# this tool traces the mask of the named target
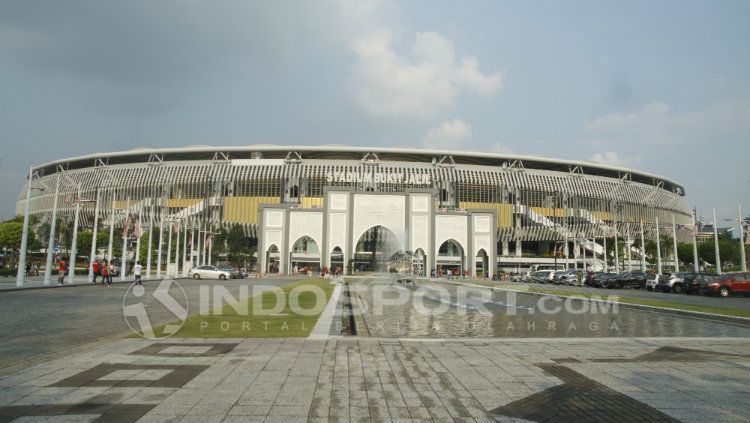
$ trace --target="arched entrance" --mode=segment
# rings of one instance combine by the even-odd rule
[[[330,261],[331,265],[329,270],[333,274],[339,267],[343,273],[344,267],[344,257],[342,249],[337,246],[332,249],[330,256]]]
[[[381,225],[377,225],[369,229],[362,234],[357,242],[351,264],[353,272],[368,271],[379,271],[384,272],[388,270],[388,262],[393,253],[398,252],[400,242],[398,237],[389,229]]]
[[[293,245],[290,255],[289,265],[290,269],[289,273],[309,272],[314,273],[320,271],[320,250],[316,241],[308,236],[301,236]]]
[[[271,274],[274,273],[279,273],[280,254],[278,248],[274,243],[267,249],[266,260],[266,265],[267,273]]]
[[[419,276],[426,276],[426,255],[424,251],[419,247],[414,253],[414,273]]]
[[[448,239],[439,246],[436,262],[436,266],[438,275],[450,275],[457,276],[462,275],[465,267],[464,258],[464,251],[459,242],[452,239]]]
[[[488,268],[489,262],[488,255],[484,249],[480,249],[477,253],[475,260],[475,270],[476,268],[475,275],[477,277],[489,277],[488,272],[489,266]]]

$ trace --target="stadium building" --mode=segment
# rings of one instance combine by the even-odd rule
[[[620,267],[630,254],[635,263],[639,263],[638,239],[655,239],[659,220],[661,234],[672,236],[674,228],[688,228],[693,222],[682,185],[663,177],[629,169],[588,162],[479,152],[333,146],[284,147],[266,145],[241,147],[194,147],[101,153],[50,162],[31,169],[32,184],[23,188],[17,204],[17,213],[23,215],[27,193],[31,193],[30,212],[42,222],[50,222],[52,215],[71,222],[78,206],[80,217],[79,229],[121,227],[127,222],[140,221],[139,233],[162,227],[160,240],[154,239],[152,249],[162,246],[152,263],[164,263],[173,232],[182,251],[166,272],[180,272],[210,261],[211,235],[219,229],[240,225],[257,246],[257,269],[261,272],[289,273],[296,268],[341,267],[345,273],[379,269],[389,253],[401,250],[414,253],[416,270],[424,275],[436,270],[487,276],[499,270],[515,271],[535,266]],[[100,255],[112,254],[106,240],[98,240]],[[617,239],[619,258],[613,253]]]

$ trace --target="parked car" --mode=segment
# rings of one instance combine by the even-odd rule
[[[226,280],[231,278],[231,273],[226,270],[221,270],[214,266],[202,266],[189,270],[188,277],[195,279],[213,279]]]
[[[556,272],[552,270],[543,270],[541,271],[537,271],[531,274],[529,282],[544,283],[548,283],[553,282]]]
[[[646,282],[646,289],[649,291],[655,291],[656,287],[657,283],[658,285],[660,275],[653,273],[654,274],[649,274],[649,276]]]
[[[577,276],[578,270],[566,270],[562,271],[555,272],[552,283],[556,284],[565,285],[573,285],[577,284]]]
[[[684,277],[689,273],[679,272],[672,272],[670,273],[664,273],[659,276],[657,284],[655,287],[656,291],[680,293],[684,290],[683,289]]]
[[[223,267],[219,269],[230,273],[232,279],[241,279],[247,276],[243,274],[239,268]]]
[[[613,273],[608,273],[601,272],[593,274],[591,278],[586,280],[585,283],[588,286],[600,288],[604,282],[604,281],[608,280],[618,275],[619,274]]]
[[[611,279],[608,280],[603,283],[603,287],[611,289],[614,288],[626,288],[631,287],[637,289],[644,288],[646,284],[646,280],[648,279],[648,273],[641,271],[631,271],[629,272],[624,272]]]
[[[719,277],[719,275],[712,273],[687,273],[683,278],[683,292],[690,295],[695,294],[699,294],[704,284],[711,282]]]
[[[750,273],[746,272],[735,272],[722,275],[712,281],[708,282],[702,287],[701,291],[711,295],[715,295],[717,294],[722,297],[728,297],[734,294],[742,294],[746,296],[750,296]]]

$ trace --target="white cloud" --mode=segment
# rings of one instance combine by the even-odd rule
[[[472,130],[471,125],[464,121],[459,119],[451,119],[453,120],[443,121],[437,126],[429,130],[426,136],[422,140],[422,146],[426,148],[439,149],[454,149],[465,148],[472,134]]]
[[[417,32],[408,55],[400,55],[394,49],[395,39],[394,30],[386,26],[356,36],[351,45],[358,62],[353,67],[352,80],[357,100],[370,113],[401,116],[431,117],[454,104],[457,97],[464,89],[483,97],[493,96],[502,86],[502,78],[499,73],[485,74],[480,71],[477,58],[469,55],[457,61],[454,42],[436,32]]]
[[[590,157],[590,161],[612,166],[631,167],[635,165],[641,161],[641,158],[631,157],[620,157],[618,153],[614,151],[605,151],[603,152],[594,154]]]
[[[616,112],[587,122],[585,126],[589,143],[601,146],[616,145],[639,148],[656,144],[664,146],[707,142],[714,139],[742,137],[750,128],[750,108],[746,105],[729,105],[713,106],[704,110],[689,112],[674,112],[666,103],[654,102],[645,105],[637,111],[628,113]]]

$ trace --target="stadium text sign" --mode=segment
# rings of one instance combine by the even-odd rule
[[[431,175],[427,174],[409,174],[393,172],[380,172],[366,173],[343,171],[337,171],[326,173],[326,182],[370,183],[386,183],[416,185],[431,185]]]

